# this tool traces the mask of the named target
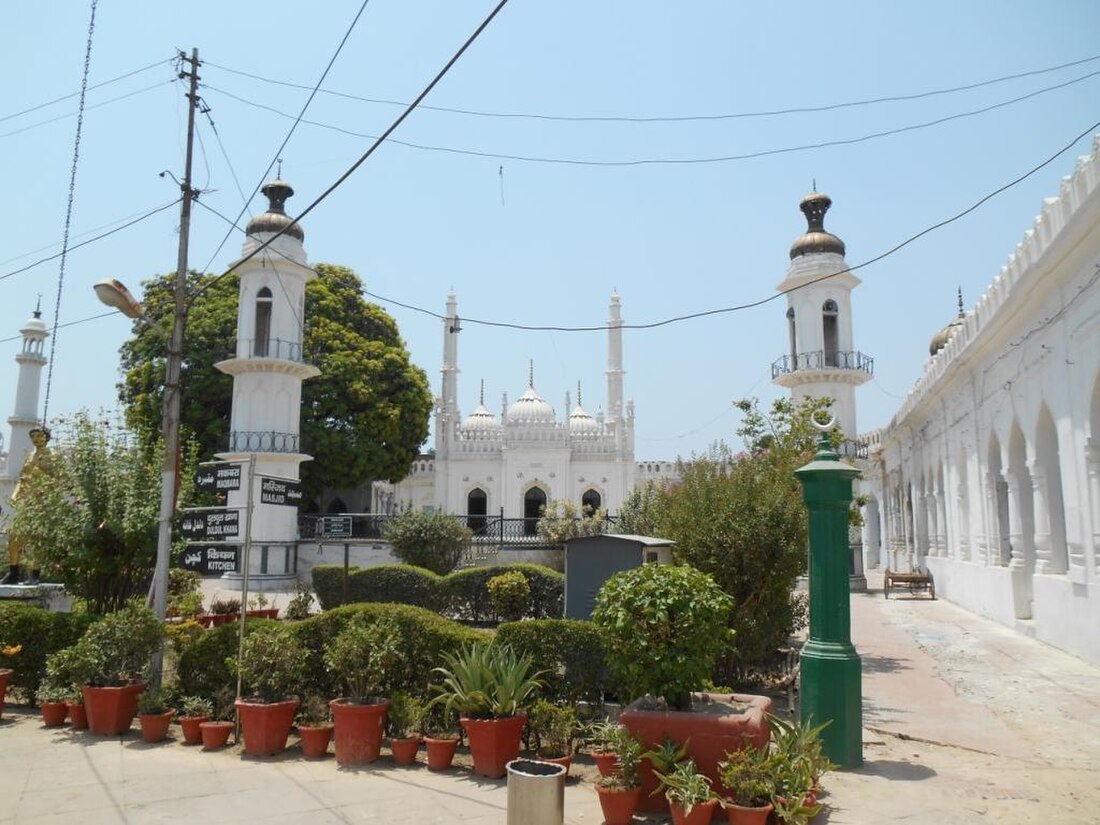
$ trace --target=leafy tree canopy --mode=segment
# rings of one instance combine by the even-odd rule
[[[320,275],[306,286],[304,358],[321,369],[321,375],[303,382],[301,428],[305,450],[315,457],[301,467],[306,500],[314,498],[324,487],[349,487],[371,480],[399,481],[406,476],[427,434],[432,400],[425,371],[412,364],[393,317],[362,297],[362,283],[356,274],[346,267],[319,263],[315,268]],[[189,311],[182,364],[181,426],[196,439],[204,460],[224,447],[231,414],[232,378],[218,371],[213,364],[233,355],[235,349],[239,280],[234,274],[218,281],[213,275],[189,274],[188,292],[197,295]],[[161,426],[164,362],[173,306],[173,273],[143,284],[147,323],[134,324],[134,336],[121,350],[124,378],[118,394],[127,411],[127,421],[146,446],[153,444]]]

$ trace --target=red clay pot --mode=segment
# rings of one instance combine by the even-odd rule
[[[65,702],[44,702],[39,705],[44,727],[58,727],[64,725],[68,712],[68,708]]]
[[[303,756],[310,758],[321,758],[327,755],[328,749],[333,733],[333,724],[328,724],[314,726],[307,726],[299,725],[297,729],[300,739],[300,746]]]
[[[426,751],[428,769],[432,771],[443,771],[451,767],[459,742],[459,738],[436,738],[424,736],[424,740]]]
[[[590,755],[595,761],[601,777],[607,777],[614,774],[618,757],[616,753],[610,752],[589,751]]]
[[[637,809],[642,791],[641,787],[628,789],[614,788],[607,788],[597,785],[596,788],[601,808],[603,812],[605,825],[631,825],[634,813]]]
[[[272,756],[285,750],[290,730],[299,702],[295,699],[281,702],[269,703],[250,702],[238,699],[235,704],[238,712],[244,746],[244,753],[253,756]]]
[[[419,747],[419,737],[412,737],[401,739],[390,739],[390,745],[393,761],[398,765],[409,765],[415,763]]]
[[[639,739],[646,750],[660,747],[667,736],[679,744],[687,743],[689,756],[703,774],[710,778],[713,787],[721,787],[717,767],[727,752],[742,748],[746,737],[755,747],[763,747],[769,741],[770,733],[765,716],[772,711],[772,700],[766,696],[738,694],[709,694],[711,700],[730,701],[749,705],[745,710],[720,714],[707,712],[644,710],[641,701],[633,703],[621,713],[619,722]],[[654,794],[660,784],[649,765],[644,764],[639,772],[643,791],[638,810],[653,812],[669,812],[668,799],[661,793]],[[694,693],[693,702],[702,702],[707,694]]]
[[[9,668],[0,668],[0,717],[2,717],[5,701],[5,695],[7,686],[13,670]]]
[[[199,726],[203,749],[209,751],[219,749],[226,746],[229,737],[233,730],[234,723],[229,721],[203,721]]]
[[[201,732],[199,727],[201,723],[209,720],[210,716],[194,716],[192,717],[181,717],[178,719],[183,737],[183,744],[188,745],[195,745],[201,743]]]
[[[527,718],[525,712],[515,716],[486,719],[476,719],[460,716],[460,722],[467,734],[470,752],[474,762],[474,773],[489,778],[500,778],[505,776],[507,763],[517,758],[519,753],[523,729]]]
[[[718,804],[718,799],[711,799],[706,802],[694,805],[689,813],[685,813],[683,808],[676,803],[670,803],[673,825],[709,825]]]
[[[766,825],[769,815],[773,809],[772,803],[762,807],[746,807],[727,802],[725,807],[727,822],[731,825]]]
[[[129,731],[137,711],[138,696],[147,688],[145,682],[118,687],[95,687],[88,685],[82,686],[84,705],[88,720],[89,731],[96,735],[120,735]]]
[[[168,710],[163,713],[145,714],[138,714],[139,723],[141,728],[143,741],[150,743],[158,743],[165,740],[172,720],[175,714],[175,710]]]
[[[88,730],[88,721],[86,712],[83,703],[79,702],[66,702],[70,723],[71,730]]]
[[[334,726],[336,761],[341,765],[354,765],[371,763],[379,757],[389,704],[388,700],[370,704],[354,704],[342,698],[330,701]]]

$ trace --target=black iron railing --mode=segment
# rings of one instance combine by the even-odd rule
[[[277,338],[270,338],[266,339],[239,339],[238,348],[229,357],[237,357],[238,351],[244,352],[241,357],[250,358],[266,358],[286,360],[305,364],[302,342],[298,341],[285,340]]]
[[[857,351],[821,350],[782,356],[772,364],[772,375],[773,379],[780,375],[801,371],[835,369],[861,371],[873,376],[873,358]]]
[[[338,539],[383,539],[386,523],[396,516],[372,514],[342,514],[334,515],[304,514],[298,518],[299,540]],[[522,546],[539,547],[548,546],[547,540],[538,535],[535,527],[539,519],[515,518],[505,518],[495,515],[478,516],[454,515],[455,519],[471,530],[474,546]],[[608,516],[607,523],[609,531],[616,519]]]
[[[221,451],[239,453],[300,453],[303,447],[301,434],[269,431],[233,431],[222,437]]]

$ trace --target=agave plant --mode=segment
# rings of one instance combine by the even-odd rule
[[[442,704],[448,712],[456,711],[467,716],[484,718],[515,716],[542,683],[539,678],[543,671],[533,672],[533,658],[528,655],[520,656],[508,645],[484,644],[476,642],[455,654],[444,654],[445,665],[434,669],[441,677],[442,684],[433,686],[436,695],[431,704]]]

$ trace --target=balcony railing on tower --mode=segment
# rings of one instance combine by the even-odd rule
[[[304,445],[302,436],[297,433],[291,433],[271,431],[232,431],[222,437],[221,451],[235,453],[301,453]]]
[[[301,363],[305,362],[302,345],[300,341],[285,340],[277,338],[259,338],[257,339],[239,339],[238,344],[238,349],[243,349],[243,357],[250,358],[266,358],[279,359]]]
[[[819,350],[783,356],[772,363],[772,375],[773,379],[781,375],[802,371],[831,370],[854,370],[873,375],[873,358],[857,351]]]

